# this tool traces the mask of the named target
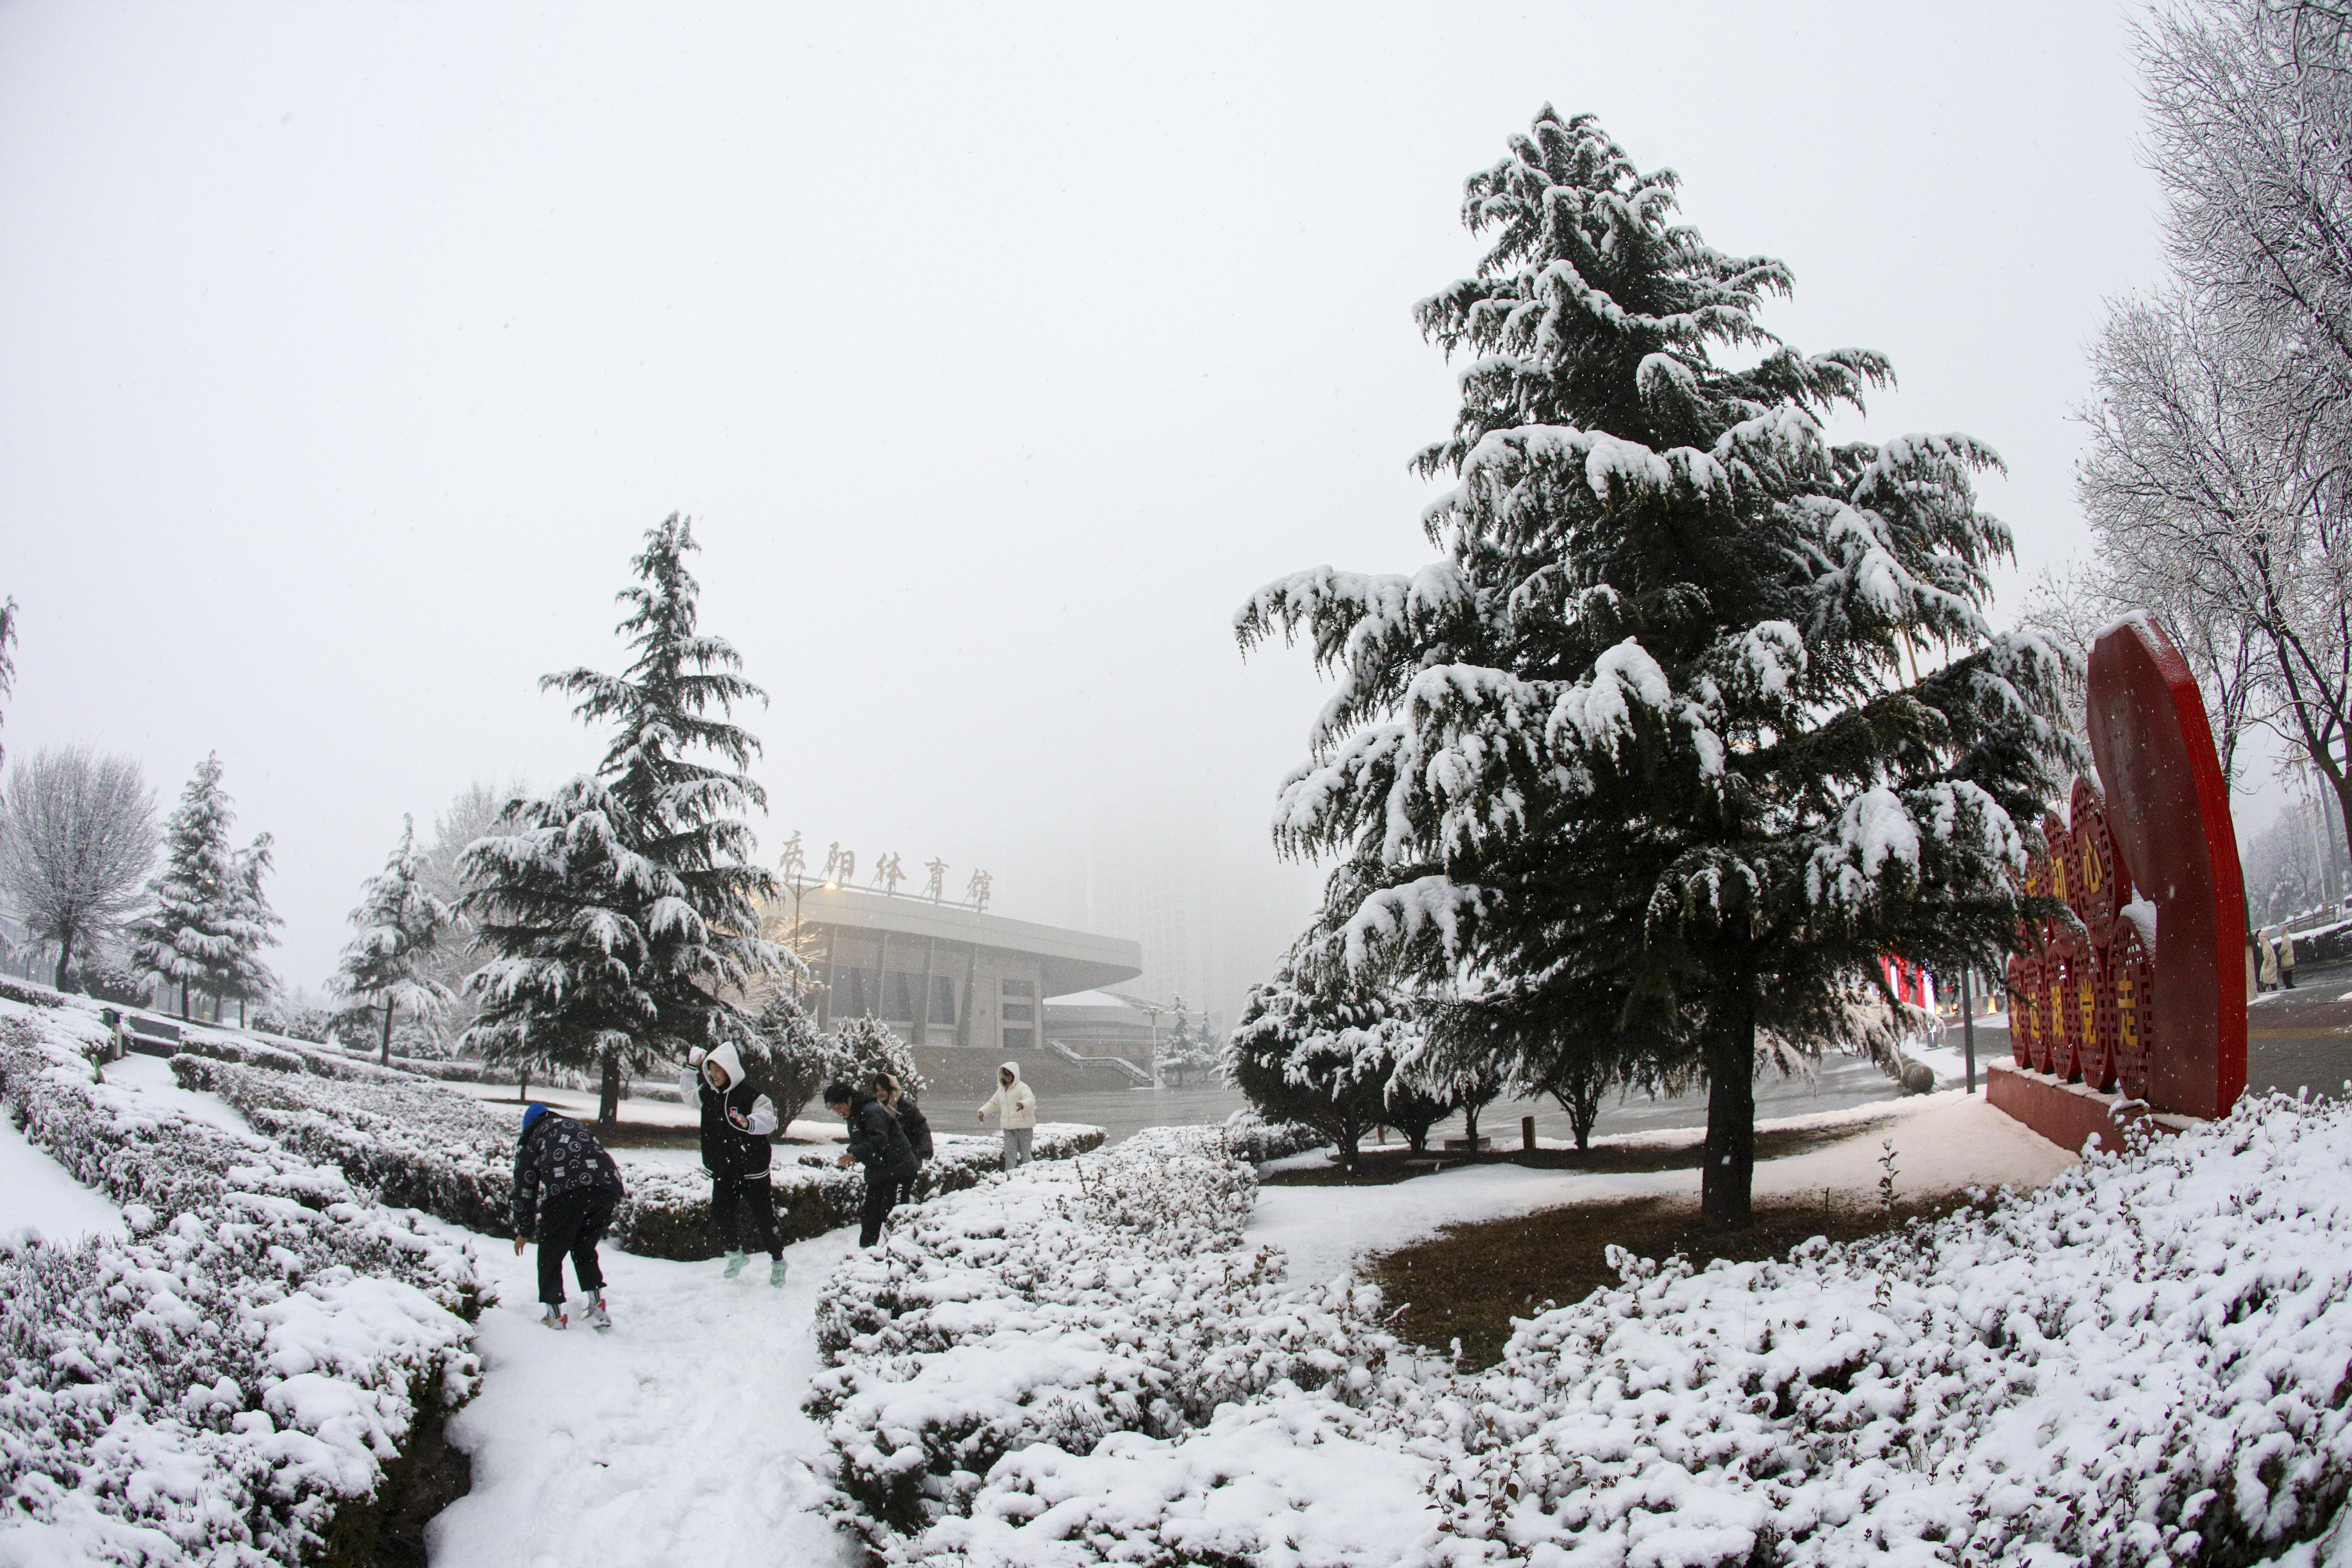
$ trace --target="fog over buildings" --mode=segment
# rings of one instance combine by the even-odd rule
[[[1265,826],[1325,692],[1298,651],[1235,652],[1231,613],[1262,582],[1319,563],[1394,572],[1430,559],[1408,458],[1452,418],[1454,373],[1412,327],[1412,303],[1474,266],[1460,189],[1546,101],[1596,112],[1638,162],[1681,171],[1688,216],[1718,247],[1787,259],[1799,290],[1767,319],[1801,348],[1862,343],[1891,353],[1902,384],[1873,400],[1870,430],[1968,429],[2008,458],[1986,495],[2019,533],[2019,580],[2084,547],[2069,486],[2083,353],[2104,295],[2158,268],[2121,9],[2085,2],[1892,13],[1881,7],[1381,6],[912,9],[16,5],[0,13],[0,584],[23,611],[17,687],[0,740],[11,754],[78,741],[139,758],[167,805],[205,752],[219,751],[243,835],[276,836],[280,973],[315,991],[347,936],[343,916],[400,830],[479,778],[549,784],[593,763],[602,743],[534,685],[550,669],[619,666],[612,598],[641,532],[674,510],[697,518],[705,626],[736,643],[772,705],[740,716],[765,738],[763,856],[790,834],[996,875],[994,910],[1139,941],[1139,993],[1231,1013],[1307,914],[1320,874],[1276,860]]]

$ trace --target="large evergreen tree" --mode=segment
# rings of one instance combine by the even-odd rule
[[[244,870],[228,840],[234,809],[221,784],[222,768],[216,753],[208,754],[198,765],[165,826],[165,862],[149,889],[153,909],[131,928],[133,967],[179,987],[182,1017],[189,1017],[191,991],[217,994],[237,958],[247,930]]]
[[[424,857],[415,849],[414,818],[404,816],[404,834],[381,872],[362,883],[362,901],[349,917],[357,933],[341,956],[335,984],[350,1014],[381,1015],[380,1060],[388,1063],[395,1013],[403,1008],[420,1020],[430,1020],[454,1001],[454,994],[435,973],[432,961],[452,921],[447,905],[427,887]]]
[[[735,813],[765,803],[764,792],[744,771],[761,748],[753,735],[725,721],[734,703],[765,696],[739,674],[741,660],[729,643],[697,629],[697,586],[684,562],[695,546],[688,521],[675,513],[652,531],[632,564],[638,582],[617,595],[632,608],[618,626],[635,656],[618,677],[581,668],[544,678],[542,686],[576,696],[575,716],[613,725],[613,737],[596,773],[574,779],[544,799],[510,802],[504,821],[509,832],[479,839],[460,859],[459,875],[469,889],[461,906],[494,958],[467,982],[483,1009],[466,1039],[493,1060],[597,1071],[602,1084],[600,1120],[608,1126],[616,1119],[621,1075],[722,1040],[752,1041],[752,1025],[737,1000],[755,978],[774,974],[792,961],[761,936],[757,900],[774,896],[773,879],[749,861],[752,835]]]
[[[1884,358],[1863,350],[1801,355],[1763,330],[1759,307],[1790,286],[1780,262],[1717,252],[1675,219],[1675,175],[1638,171],[1592,121],[1544,110],[1499,163],[1467,181],[1464,221],[1493,242],[1476,271],[1416,308],[1424,333],[1467,359],[1455,430],[1416,459],[1421,473],[1454,479],[1423,517],[1442,560],[1406,576],[1310,571],[1267,586],[1236,617],[1242,643],[1303,635],[1339,681],[1276,814],[1282,848],[1339,857],[1308,951],[1324,963],[1394,968],[1475,1014],[1520,1082],[1546,1082],[1546,1061],[1590,1033],[1634,1032],[1648,1053],[1696,1052],[1711,1083],[1702,1208],[1713,1226],[1747,1222],[1753,1159],[1753,1071],[1759,1027],[1816,1045],[1836,1038],[1885,952],[1948,969],[1992,963],[2020,918],[2018,829],[2056,795],[2060,656],[2035,637],[1996,636],[1984,619],[1989,564],[2010,550],[2007,530],[1976,506],[1971,476],[1998,459],[1964,435],[1833,444],[1822,421],[1891,375]]]

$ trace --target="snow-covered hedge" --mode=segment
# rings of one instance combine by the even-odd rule
[[[516,1125],[454,1089],[425,1080],[346,1082],[272,1071],[184,1054],[172,1059],[173,1072],[184,1087],[215,1092],[271,1137],[309,1159],[337,1167],[355,1184],[386,1202],[425,1210],[469,1229],[509,1234]],[[697,1169],[631,1165],[623,1172],[629,1191],[614,1218],[614,1244],[640,1255],[690,1260],[716,1257],[719,1247],[709,1230],[709,1180]],[[829,1158],[808,1154],[801,1163],[779,1157],[771,1184],[785,1240],[808,1238],[856,1220],[864,1190],[860,1173],[837,1169]],[[1001,1144],[994,1139],[943,1134],[918,1187],[918,1198],[971,1185],[1001,1163]],[[1040,1159],[1063,1159],[1101,1144],[1100,1128],[1046,1123],[1038,1129],[1034,1151]]]
[[[346,1080],[271,1070],[184,1053],[171,1059],[173,1075],[184,1088],[215,1092],[278,1142],[310,1160],[338,1168],[352,1183],[386,1203],[419,1209],[472,1230],[506,1234],[509,1226],[515,1127],[458,1091],[422,1079]]]
[[[1024,1451],[1085,1455],[1117,1433],[1166,1439],[1209,1417],[1218,1405],[1286,1382],[1344,1401],[1367,1399],[1412,1361],[1370,1318],[1375,1293],[1338,1284],[1318,1291],[1285,1288],[1278,1255],[1244,1249],[1241,1234],[1255,1198],[1255,1174],[1214,1129],[1153,1129],[1102,1153],[1055,1166],[1038,1166],[915,1211],[881,1248],[847,1261],[826,1284],[818,1310],[817,1336],[832,1369],[816,1379],[809,1409],[827,1423],[848,1518],[887,1556],[914,1559],[970,1545],[974,1500],[986,1492],[998,1510],[1021,1509],[1001,1494]]]
[[[697,1168],[632,1165],[624,1171],[629,1191],[616,1216],[614,1228],[620,1245],[641,1255],[694,1261],[718,1255],[709,1226],[709,1179]],[[811,1237],[857,1221],[865,1190],[862,1172],[836,1166],[837,1154],[802,1153],[795,1161],[780,1146],[771,1182],[782,1235],[786,1242]],[[914,1194],[917,1201],[971,1188],[1002,1168],[1002,1142],[994,1137],[935,1133],[935,1157],[922,1167]],[[1032,1155],[1039,1162],[1062,1162],[1102,1146],[1104,1130],[1082,1124],[1041,1123],[1036,1129]]]
[[[467,1346],[480,1287],[470,1255],[358,1196],[338,1175],[96,1080],[76,1036],[18,1010],[0,1013],[0,1092],[14,1121],[81,1180],[122,1203],[131,1239],[0,1246],[0,1558],[68,1562],[252,1564],[314,1560],[345,1508],[365,1507],[425,1401],[455,1404],[469,1395],[479,1370]]]
[[[873,1532],[887,1559],[943,1564],[1318,1563],[1444,1568],[1525,1561],[1559,1568],[1740,1568],[2023,1564],[2038,1568],[2243,1568],[2316,1536],[2342,1514],[2352,1468],[2352,1106],[2251,1099],[2222,1123],[2084,1164],[2032,1195],[2000,1195],[1939,1222],[1847,1247],[1811,1242],[1784,1261],[1691,1268],[1621,1258],[1621,1285],[1521,1323],[1499,1365],[1473,1375],[1394,1365],[1361,1397],[1278,1382],[1171,1437],[1142,1423],[1098,1442],[1054,1416],[1089,1356],[1124,1355],[1134,1333],[1108,1304],[1076,1331],[1043,1309],[1000,1310],[985,1278],[997,1260],[1062,1278],[1010,1235],[985,1255],[975,1226],[963,1273],[901,1255],[908,1336],[844,1355],[856,1378],[831,1399],[847,1479],[875,1517],[922,1526],[911,1537]],[[906,1483],[984,1394],[1010,1438],[985,1471]],[[977,1325],[932,1337],[999,1348],[994,1370],[971,1364],[958,1384],[917,1337],[932,1319]],[[1251,1292],[1201,1283],[1214,1310],[1249,1311]],[[1060,1223],[1047,1212],[1020,1216],[1029,1230]]]
[[[1257,1163],[1289,1157],[1328,1144],[1328,1139],[1315,1129],[1301,1122],[1267,1121],[1255,1108],[1247,1107],[1234,1112],[1221,1127],[1224,1147],[1236,1158]]]

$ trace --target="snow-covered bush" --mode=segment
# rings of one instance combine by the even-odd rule
[[[1882,1558],[1990,1563],[2050,1551],[2103,1568],[2251,1563],[2320,1530],[2352,1486],[2352,1110],[2273,1097],[2249,1100],[2220,1125],[2084,1165],[2039,1192],[1847,1249],[1811,1243],[1788,1261],[1690,1268],[1625,1262],[1623,1286],[1524,1324],[1500,1363],[1465,1390],[1461,1458],[1437,1487],[1459,1542],[1430,1561],[1603,1551],[1703,1567],[1756,1561],[1828,1564]]]
[[[314,1044],[323,1044],[329,1039],[334,1014],[323,1008],[304,1005],[279,997],[265,1001],[251,1014],[251,1026],[256,1029]]]
[[[1286,1288],[1278,1255],[1242,1246],[1257,1184],[1251,1166],[1231,1157],[1214,1129],[1151,1129],[1099,1155],[1024,1172],[914,1211],[882,1247],[845,1262],[823,1290],[816,1332],[832,1369],[817,1378],[810,1402],[838,1455],[837,1482],[868,1529],[869,1541],[887,1556],[913,1559],[956,1543],[959,1519],[1024,1450],[1084,1455],[1118,1432],[1167,1438],[1209,1418],[1218,1405],[1281,1384],[1322,1389],[1339,1400],[1366,1398],[1408,1360],[1370,1316],[1376,1293],[1340,1283],[1318,1291]],[[992,1508],[1021,1508],[992,1491]]]
[[[0,1545],[40,1562],[294,1563],[317,1558],[341,1511],[372,1498],[423,1403],[456,1404],[469,1395],[479,1369],[467,1347],[480,1286],[469,1254],[361,1198],[336,1174],[96,1080],[73,1034],[0,1008],[0,1097],[30,1139],[124,1206],[131,1239],[0,1247]]]
[[[1318,1130],[1303,1122],[1269,1121],[1252,1106],[1233,1112],[1219,1130],[1232,1156],[1255,1163],[1288,1157],[1324,1145],[1328,1141]]]

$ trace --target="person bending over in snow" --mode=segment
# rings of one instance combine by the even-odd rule
[[[918,1169],[913,1150],[900,1123],[881,1102],[838,1081],[824,1090],[824,1102],[834,1113],[843,1116],[848,1127],[847,1148],[837,1163],[845,1168],[855,1162],[865,1167],[865,1195],[861,1216],[860,1247],[874,1247],[901,1190],[910,1190]]]
[[[1006,1061],[999,1068],[999,1089],[980,1109],[978,1120],[984,1123],[991,1111],[999,1111],[1003,1144],[1003,1169],[1008,1173],[1030,1161],[1036,1121],[1034,1094],[1021,1078],[1017,1062]]]
[[[596,1246],[609,1226],[624,1191],[617,1166],[586,1127],[535,1102],[526,1109],[516,1156],[513,1184],[515,1249],[519,1257],[533,1233],[537,1233],[539,1289],[545,1325],[559,1330],[568,1327],[562,1288],[562,1262],[568,1253],[583,1296],[582,1316],[591,1328],[610,1328]]]
[[[887,1071],[877,1069],[874,1074],[872,1093],[897,1119],[911,1147],[918,1167],[933,1157],[935,1150],[930,1126],[918,1101],[906,1092],[895,1077]],[[909,1193],[901,1195],[901,1201],[912,1201]]]
[[[772,1258],[770,1285],[781,1288],[787,1275],[771,1190],[771,1137],[779,1123],[773,1104],[747,1079],[736,1047],[729,1043],[707,1053],[698,1047],[690,1053],[680,1080],[681,1097],[699,1104],[701,1163],[712,1180],[711,1221],[727,1255],[726,1278],[734,1278],[745,1266],[744,1222],[747,1218],[750,1238]]]

